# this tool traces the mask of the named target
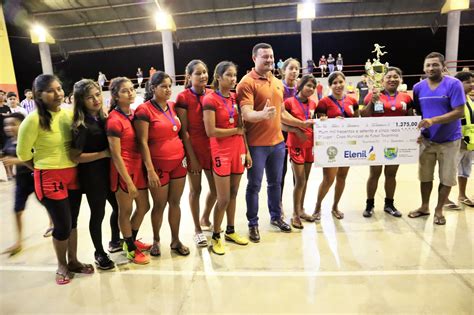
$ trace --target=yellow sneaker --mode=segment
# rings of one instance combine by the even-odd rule
[[[220,255],[224,255],[225,253],[225,248],[223,243],[221,239],[220,238],[216,240],[215,239],[211,239],[211,250],[216,254]]]
[[[235,232],[230,234],[225,234],[225,240],[233,242],[239,245],[247,245],[249,242],[250,241],[246,238],[241,236]]]

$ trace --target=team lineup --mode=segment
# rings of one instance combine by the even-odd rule
[[[474,145],[472,86],[472,72],[458,72],[454,78],[444,73],[444,56],[438,53],[427,54],[423,66],[427,78],[413,86],[413,97],[398,90],[402,80],[402,70],[389,66],[383,77],[381,88],[372,87],[367,95],[357,100],[346,92],[346,77],[341,71],[334,71],[328,76],[329,96],[323,97],[318,90],[316,78],[311,73],[300,76],[301,64],[291,57],[283,62],[282,81],[273,75],[274,60],[273,49],[268,43],[258,43],[252,50],[253,69],[237,82],[237,64],[223,60],[214,69],[210,86],[208,68],[202,60],[192,60],[186,67],[185,88],[172,103],[172,77],[161,71],[155,72],[147,83],[144,103],[132,110],[136,94],[133,82],[124,76],[112,79],[109,86],[111,97],[109,109],[105,109],[100,84],[85,78],[74,84],[74,111],[61,108],[64,96],[60,80],[52,75],[40,75],[34,80],[32,91],[36,110],[28,114],[12,113],[4,118],[5,134],[9,137],[4,147],[4,165],[16,165],[15,209],[18,231],[17,242],[6,251],[13,255],[21,250],[21,218],[28,196],[34,192],[48,212],[52,225],[53,244],[58,263],[55,280],[58,285],[70,283],[75,273],[94,274],[94,266],[80,261],[77,256],[77,221],[83,193],[91,210],[89,229],[95,252],[95,263],[98,269],[111,269],[116,266],[104,249],[101,228],[107,201],[113,209],[110,219],[111,237],[107,247],[110,253],[123,251],[128,259],[135,264],[148,264],[151,256],[161,256],[160,232],[166,206],[171,233],[170,249],[178,255],[187,256],[191,250],[180,240],[181,201],[187,177],[189,185],[189,202],[195,230],[193,240],[197,247],[209,247],[217,255],[225,255],[227,241],[241,246],[260,242],[259,198],[264,172],[267,180],[267,195],[270,224],[285,233],[321,220],[322,202],[334,185],[334,199],[330,212],[335,219],[344,219],[344,214],[338,206],[345,188],[349,167],[322,167],[323,177],[318,190],[314,211],[309,213],[304,208],[307,183],[315,160],[313,126],[318,120],[420,115],[419,160],[418,174],[422,205],[406,214],[411,218],[430,216],[429,202],[433,185],[435,166],[439,167],[438,201],[434,210],[433,224],[446,225],[443,208],[457,206],[449,197],[452,187],[459,183],[459,202],[473,206],[466,193],[467,179],[470,175]],[[378,181],[383,171],[385,179],[385,200],[383,209],[389,216],[400,217],[404,214],[395,207],[396,176],[399,165],[370,166],[365,210],[360,214],[369,219],[373,214]],[[235,222],[240,179],[246,171],[248,181],[245,193],[248,233],[236,230]],[[293,182],[293,212],[288,223],[282,211],[282,195],[288,157],[291,163]],[[151,214],[153,242],[147,245],[137,235],[148,210]],[[203,183],[202,177],[206,177],[209,192],[202,208],[199,202]],[[212,231],[209,241],[203,231]]]

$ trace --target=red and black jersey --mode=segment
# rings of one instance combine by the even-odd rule
[[[213,91],[210,89],[205,89],[204,94],[199,95],[194,92],[190,87],[177,95],[175,106],[187,110],[187,118],[188,122],[187,126],[189,135],[192,138],[199,138],[208,139],[205,129],[203,121],[203,100],[206,95]]]
[[[395,96],[390,96],[386,91],[382,91],[379,98],[382,103],[383,101],[384,107],[384,113],[372,113],[372,117],[393,116],[406,116],[409,109],[413,108],[413,100],[408,94],[396,92]],[[371,101],[373,93],[371,92],[364,98],[364,104],[368,105]]]
[[[213,92],[205,96],[203,104],[204,104],[204,110],[211,110],[215,112],[215,119],[216,127],[225,129],[236,128],[238,125],[238,114],[239,108],[236,102],[236,97],[235,93],[230,92],[230,97],[224,97],[216,92]]]
[[[238,112],[240,110],[236,102],[236,97],[235,93],[230,93],[230,97],[225,97],[217,92],[213,92],[205,96],[203,104],[204,105],[203,110],[211,110],[215,112],[215,120],[216,128],[226,129],[237,128],[238,126],[238,121],[239,117]],[[211,145],[211,149],[216,146],[223,145],[223,143],[230,143],[228,139],[237,138],[242,138],[242,135],[234,135],[232,136],[223,138],[219,138],[211,137],[210,140]]]
[[[136,139],[136,134],[132,122],[134,115],[133,110],[131,110],[132,114],[131,115],[127,115],[118,109],[114,109],[108,116],[106,124],[106,128],[107,136],[117,137],[120,138],[121,148],[121,155],[124,160],[129,161],[139,161],[141,164],[141,156]]]
[[[316,104],[313,100],[309,99],[304,103],[296,96],[286,100],[284,103],[286,111],[296,118],[303,121],[307,120],[312,118],[311,114],[316,108]],[[289,132],[288,134],[287,143],[286,141],[288,147],[294,147],[303,148],[312,147],[313,143],[313,128],[307,128],[303,129],[308,138],[304,143],[299,139],[294,132]]]
[[[345,117],[354,117],[355,110],[358,110],[358,102],[352,97],[345,95],[342,100],[338,100],[332,96],[328,96],[321,99],[318,104],[316,111],[319,113],[327,115],[328,118]]]
[[[167,102],[168,108],[164,112],[155,101],[148,101],[138,106],[135,112],[135,119],[145,121],[149,123],[148,142],[150,153],[152,159],[171,160],[182,159],[184,156],[184,148],[181,140],[179,137],[179,132],[181,128],[181,123],[175,112],[173,102]]]

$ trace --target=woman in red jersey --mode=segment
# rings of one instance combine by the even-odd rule
[[[297,132],[289,132],[286,143],[290,154],[295,182],[293,194],[293,216],[290,222],[294,228],[303,229],[301,218],[309,222],[314,222],[313,216],[309,215],[304,212],[304,201],[308,179],[311,171],[311,166],[314,161],[313,150],[313,131],[311,127]],[[303,121],[311,119],[316,108],[316,103],[309,98],[313,95],[317,83],[313,75],[304,75],[298,83],[297,93],[294,97],[288,98],[285,102],[285,107],[288,113],[297,118]]]
[[[375,117],[402,116],[413,115],[413,102],[410,96],[405,93],[398,93],[397,89],[402,81],[402,71],[396,67],[389,67],[383,78],[383,90],[379,91],[375,89],[365,97],[364,102],[366,106],[361,110],[361,116],[366,117]],[[374,198],[377,188],[379,179],[384,167],[385,185],[385,198],[384,211],[395,217],[402,217],[401,212],[396,209],[394,205],[394,196],[396,185],[396,176],[399,165],[379,165],[375,166],[370,166],[370,174],[367,183],[367,195],[366,208],[362,215],[365,217],[372,217],[374,210]]]
[[[150,261],[149,256],[142,252],[150,249],[151,245],[140,242],[136,237],[144,216],[149,209],[149,205],[146,181],[144,175],[142,160],[136,140],[136,136],[133,124],[134,112],[130,106],[134,101],[136,94],[133,84],[128,78],[120,77],[111,80],[109,87],[111,94],[110,108],[106,126],[107,136],[113,163],[111,165],[111,190],[115,192],[119,208],[119,225],[125,241],[123,247],[128,259],[137,264],[146,264]],[[136,209],[132,216],[133,202],[136,201]]]
[[[298,60],[293,58],[289,58],[284,61],[282,68],[284,73],[284,77],[282,80],[284,91],[283,96],[284,100],[292,97],[296,95],[297,91],[297,82],[300,71],[300,64]],[[285,155],[284,162],[282,170],[281,189],[281,200],[283,196],[284,184],[287,170],[288,158],[288,149],[286,146],[285,151]],[[296,133],[299,129],[291,126],[282,125],[282,130],[285,142],[288,137],[288,132],[292,131]],[[282,210],[282,217],[284,217],[284,213],[283,206],[281,206]]]
[[[220,237],[221,225],[225,212],[227,215],[227,227],[225,233],[225,239],[240,245],[248,245],[248,240],[235,232],[235,223],[236,199],[241,177],[246,167],[250,168],[252,163],[249,151],[246,146],[245,135],[235,96],[231,89],[235,87],[237,80],[237,70],[234,63],[227,61],[221,61],[214,70],[214,78],[212,84],[214,92],[207,95],[204,99],[204,123],[207,134],[210,138],[213,170],[217,193],[217,201],[214,211],[214,222],[211,250],[218,255],[225,255],[225,247]]]
[[[206,88],[208,80],[208,69],[204,62],[200,60],[191,60],[186,67],[186,78],[185,85],[186,89],[177,96],[176,103],[176,112],[182,124],[180,134],[182,140],[185,148],[190,176],[188,176],[188,181],[190,185],[189,202],[195,227],[194,241],[198,247],[207,247],[208,243],[206,238],[203,232],[203,228],[209,229],[211,224],[209,219],[212,208],[216,200],[216,194],[215,185],[211,170],[211,156],[209,139],[205,131],[203,119],[203,100],[204,96],[213,91]],[[200,208],[199,203],[201,191],[201,182],[202,172],[203,170],[209,184],[209,193],[207,194],[203,216],[200,219]]]
[[[316,110],[319,116],[326,118],[350,118],[359,116],[358,106],[358,102],[354,99],[344,94],[345,82],[345,77],[343,73],[338,71],[333,71],[328,78],[328,83],[332,93],[330,96],[325,97],[319,101],[318,106]],[[334,199],[331,214],[338,219],[343,219],[344,215],[337,207],[345,187],[345,181],[350,167],[325,167],[323,170],[323,180],[319,187],[317,200],[313,216],[316,220],[320,220],[321,216],[321,204],[328,191],[336,179]]]
[[[153,206],[151,215],[154,240],[150,253],[153,256],[160,256],[160,230],[162,223],[164,210],[167,204],[169,205],[169,213],[168,218],[172,235],[170,247],[175,253],[185,256],[190,254],[189,249],[180,242],[179,235],[179,229],[181,214],[180,201],[184,188],[187,171],[184,147],[179,135],[181,123],[174,109],[174,103],[170,102],[172,81],[170,75],[158,70],[150,79],[145,96],[145,103],[139,105],[136,111],[136,118],[134,123],[141,152],[147,172],[149,189],[153,199]]]

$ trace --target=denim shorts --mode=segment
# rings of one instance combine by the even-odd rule
[[[458,176],[467,178],[470,177],[472,168],[472,163],[473,159],[474,151],[464,150],[466,149],[461,149],[459,155],[459,156]]]

